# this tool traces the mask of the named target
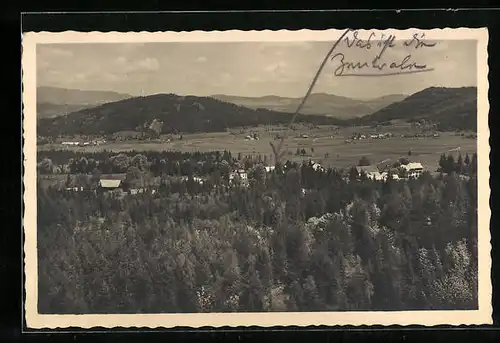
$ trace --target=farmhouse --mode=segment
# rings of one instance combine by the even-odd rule
[[[138,189],[133,188],[135,189],[130,189],[129,191],[131,195],[135,195],[145,193],[147,190],[143,188],[136,188]],[[156,190],[155,189],[151,189],[151,194],[155,194],[156,192]]]
[[[229,180],[232,181],[236,176],[240,176],[239,177],[242,182],[247,182],[248,180],[248,175],[246,171],[242,169],[239,169],[239,170],[232,172],[229,176]]]
[[[310,164],[312,168],[316,171],[324,171],[325,169],[318,163],[311,161]]]
[[[367,166],[356,166],[356,169],[359,175],[364,174],[370,179],[375,180],[384,180],[386,177],[385,173],[381,173],[376,165],[371,165]]]
[[[241,169],[237,171],[237,173],[241,179],[243,181],[247,181],[248,179],[248,175],[246,171],[242,169]]]
[[[387,178],[387,173],[385,172],[381,173],[377,171],[375,172],[371,172],[367,173],[367,177],[372,180],[378,181],[382,180],[386,180]]]
[[[392,174],[392,179],[395,180],[400,180],[399,175],[397,174]]]
[[[109,191],[118,190],[122,188],[122,180],[120,179],[101,179],[99,182],[99,189],[102,191]]]
[[[404,170],[405,174],[408,178],[417,178],[421,176],[423,172],[423,167],[421,163],[411,162],[406,165],[402,165],[401,168]]]
[[[194,176],[193,175],[192,180],[195,182],[199,184],[203,184],[204,183],[204,179],[200,177]],[[183,176],[182,175],[181,180],[187,182],[189,179],[189,177],[187,176]]]
[[[75,191],[75,192],[79,191],[83,191],[85,189],[81,186],[79,187],[67,187],[66,190],[69,191]]]

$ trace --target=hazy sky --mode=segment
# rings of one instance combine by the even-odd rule
[[[37,45],[37,85],[89,90],[109,90],[134,95],[164,93],[186,94],[203,96],[217,94],[248,96],[274,95],[296,97],[302,97],[333,42],[307,42],[267,43],[242,42],[238,43],[157,43],[135,44],[128,43],[74,44]],[[334,69],[339,66],[339,60],[328,62],[313,92],[322,92],[356,98],[371,98],[389,94],[411,94],[431,86],[445,86],[449,87],[476,86],[476,41],[440,41],[434,48],[418,49],[403,48],[400,43],[384,52],[383,60],[389,63],[393,61],[399,62],[411,52],[413,61],[435,70],[416,74],[379,77],[337,77],[333,75]],[[343,44],[334,53],[345,53],[345,60],[366,62],[370,63],[380,49],[349,49]]]

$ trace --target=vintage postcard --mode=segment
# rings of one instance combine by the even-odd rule
[[[344,29],[319,31],[109,32],[28,32],[23,35],[24,187],[25,316],[28,328],[105,327],[198,327],[348,325],[390,325],[487,324],[492,322],[491,289],[487,29],[369,30]]]

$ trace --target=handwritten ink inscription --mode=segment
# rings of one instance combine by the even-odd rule
[[[434,70],[425,64],[417,61],[412,54],[413,50],[429,49],[435,47],[437,42],[427,42],[425,39],[425,33],[415,33],[410,39],[398,40],[396,36],[392,34],[389,35],[383,34],[378,35],[372,31],[366,39],[359,38],[359,31],[352,31],[352,35],[344,34],[337,43],[344,43],[348,50],[357,49],[374,52],[373,57],[367,60],[350,60],[346,57],[346,53],[336,53],[331,55],[330,60],[335,65],[334,76],[380,76],[397,75],[429,71]],[[406,56],[398,60],[392,60],[386,57],[389,50],[398,47],[406,50]]]

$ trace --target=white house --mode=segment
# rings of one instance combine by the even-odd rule
[[[401,166],[402,168],[405,172],[408,178],[417,178],[421,176],[423,172],[423,167],[421,163],[416,162],[412,162]]]
[[[241,169],[237,171],[237,173],[242,181],[247,181],[248,179],[248,175],[246,171],[242,169]]]
[[[248,181],[248,175],[246,171],[242,169],[235,171],[231,173],[230,172],[229,179],[231,181],[238,175],[241,181],[246,182],[244,181]]]
[[[194,176],[192,177],[193,181],[199,183],[199,184],[203,184],[204,183],[204,179],[200,177]],[[182,176],[181,179],[182,181],[187,182],[189,179],[189,177],[187,176]]]
[[[312,168],[316,171],[324,171],[324,168],[318,163],[311,161],[310,164]]]
[[[367,178],[378,181],[383,180],[385,180],[387,177],[387,173],[381,173],[377,171],[375,172],[371,172],[367,173]]]

